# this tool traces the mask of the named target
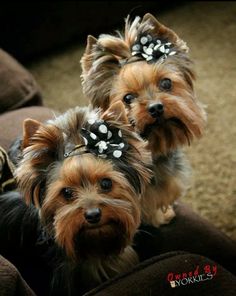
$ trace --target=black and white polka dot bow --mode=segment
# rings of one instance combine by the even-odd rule
[[[147,61],[148,62],[155,62],[158,60],[164,61],[168,56],[176,55],[174,54],[178,53],[173,49],[174,45],[170,42],[165,42],[165,41],[158,38],[154,38],[149,34],[145,34],[147,35],[141,35],[132,46],[132,56],[137,56],[141,57]]]
[[[88,121],[89,125],[89,129],[82,128],[81,132],[87,151],[91,152],[91,153],[103,158],[121,158],[123,154],[128,148],[128,144],[123,138],[122,131],[116,127],[112,127],[106,122],[102,120],[94,120],[92,119]]]

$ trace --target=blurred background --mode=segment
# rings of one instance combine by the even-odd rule
[[[207,128],[203,138],[185,149],[193,169],[192,185],[183,200],[231,237],[236,239],[236,2],[186,2],[172,3],[167,1],[143,2],[102,1],[98,2],[88,1],[77,2],[68,1],[64,2],[15,3],[10,5],[0,5],[0,15],[1,47],[11,54],[25,66],[34,76],[41,88],[43,95],[44,105],[61,112],[71,107],[88,104],[88,100],[83,97],[80,78],[81,70],[79,62],[85,48],[87,35],[91,34],[96,37],[101,33],[112,33],[116,30],[123,28],[125,17],[129,14],[142,16],[147,12],[154,14],[158,20],[175,31],[181,38],[185,40],[190,48],[190,55],[194,61],[197,74],[196,91],[198,98],[207,105],[208,121]]]

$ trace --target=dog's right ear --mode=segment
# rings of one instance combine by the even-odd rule
[[[92,36],[90,34],[87,39],[87,44],[85,52],[81,59],[82,75],[81,74],[82,81],[83,91],[86,96],[91,100],[93,107],[99,107],[106,111],[109,104],[109,99],[110,91],[112,87],[113,81],[120,69],[120,59],[124,59],[120,55],[120,51],[122,54],[126,53],[126,49],[124,41],[120,38],[109,35],[100,35],[98,40]]]
[[[85,53],[88,54],[90,53],[93,46],[93,45],[97,43],[97,39],[93,36],[92,35],[88,35],[87,40],[87,44],[86,48]]]
[[[47,179],[47,169],[53,162],[63,158],[64,152],[64,140],[62,131],[56,126],[50,123],[44,124],[32,119],[25,119],[23,126],[23,142],[22,140],[23,157],[21,163],[17,169],[16,174],[19,189],[22,193],[27,204],[33,203],[39,208],[43,197],[43,192]]]
[[[22,150],[32,145],[32,150],[36,150],[40,151],[40,156],[48,154],[47,159],[51,158],[51,161],[56,159],[62,154],[63,146],[63,134],[61,130],[56,126],[52,124],[43,124],[36,120],[28,118],[24,120],[23,125],[23,131]],[[40,158],[38,154],[38,161]]]
[[[32,137],[34,135],[41,125],[41,123],[36,120],[28,118],[29,119],[25,119],[23,123],[23,133],[22,150],[30,145],[30,140]]]
[[[92,66],[93,60],[92,52],[93,46],[97,43],[97,39],[91,35],[88,35],[87,39],[87,43],[85,51],[83,56],[81,60],[81,65],[83,73],[84,74],[85,74],[89,71]]]

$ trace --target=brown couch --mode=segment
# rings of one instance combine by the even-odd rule
[[[170,224],[157,229],[149,226],[142,225],[135,238],[134,247],[139,255],[141,263],[129,272],[108,281],[91,291],[87,292],[86,296],[114,295],[138,296],[153,295],[235,295],[236,287],[236,243],[229,238],[207,221],[195,213],[187,206],[181,203],[175,205],[177,216]],[[0,51],[0,81],[4,82],[0,87],[0,145],[7,151],[12,142],[22,131],[22,119],[30,117],[43,121],[53,116],[51,110],[42,106],[42,95],[36,81],[23,67],[4,51]],[[35,253],[35,261],[23,262],[16,256],[9,255],[9,251],[1,247],[5,244],[0,243],[0,252],[7,258],[0,257],[0,287],[1,295],[34,295],[34,291],[38,295],[47,295],[47,288],[43,289],[47,284],[46,268]],[[11,174],[7,163],[8,157],[3,152],[0,156],[0,184],[6,181],[3,173]],[[194,275],[199,277],[194,279]]]

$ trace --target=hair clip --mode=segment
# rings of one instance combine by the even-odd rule
[[[158,38],[154,38],[149,34],[145,35],[141,35],[133,45],[131,51],[132,49],[132,56],[137,56],[141,57],[147,61],[148,62],[155,62],[158,60],[164,61],[168,56],[176,55],[174,54],[178,53],[173,49],[174,45],[170,42],[165,42],[165,41]]]
[[[102,158],[117,158],[117,159],[122,157],[124,151],[126,151],[128,147],[128,143],[124,139],[121,130],[115,127],[110,127],[107,123],[102,120],[95,120],[90,124],[89,129],[82,128],[81,133],[82,134],[87,151]]]

